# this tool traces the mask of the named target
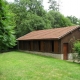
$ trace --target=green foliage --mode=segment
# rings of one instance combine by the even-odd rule
[[[74,25],[78,25],[79,23],[79,19],[74,16],[67,16],[67,17]]]
[[[78,54],[79,57],[80,55],[80,41],[76,41],[74,44],[74,49]]]
[[[35,14],[32,14],[32,13],[27,13],[26,18],[25,19],[22,19],[21,24],[19,24],[20,28],[19,27],[17,28],[17,37],[19,37],[29,32],[34,31],[34,30],[42,30],[42,29],[45,29],[48,28],[49,25],[48,24],[50,23],[48,21],[44,20],[43,18]],[[20,31],[19,33],[18,31]],[[47,24],[46,24],[47,21]],[[19,30],[19,29],[21,29]],[[23,26],[24,26],[24,27]],[[50,27],[49,28],[50,28]]]
[[[13,19],[15,19],[15,22],[13,21],[15,25],[16,36],[17,38],[26,34],[32,31],[37,30],[47,29],[51,28],[64,27],[72,25],[72,24],[69,19],[65,17],[59,12],[57,12],[57,8],[58,8],[57,2],[53,0],[49,0],[50,6],[50,11],[48,12],[45,11],[42,5],[42,0],[15,0],[15,2],[11,3],[8,4],[10,9],[13,13],[14,17]]]
[[[49,9],[49,10],[58,11],[59,11],[59,6],[57,2],[55,1],[57,0],[49,0],[48,4],[49,3],[50,4]]]
[[[14,26],[10,26],[12,25],[11,19],[12,21],[11,16],[13,15],[9,12],[8,7],[9,6],[6,6],[4,1],[2,0],[0,0],[0,52],[3,50],[7,50],[9,48],[13,46],[15,46],[16,39],[15,38],[14,33],[15,33],[13,29],[14,29]]]
[[[80,61],[80,41],[76,41],[74,44],[74,48],[73,48],[76,53],[78,54],[73,57],[79,61]]]
[[[63,16],[60,12],[56,12],[52,10],[50,11],[49,11],[47,15],[48,19],[51,23],[51,27],[55,28],[60,27],[62,27],[71,26],[72,24],[69,19]]]
[[[78,25],[80,25],[80,19],[78,19]]]
[[[49,20],[47,20],[46,13],[46,12],[43,8],[41,2],[41,0],[20,0],[17,2],[18,1],[13,2],[15,3],[9,4],[10,8],[15,15],[16,26],[15,31],[16,29],[16,36],[19,37],[24,35],[25,34],[35,30],[39,30],[51,28],[51,25]]]

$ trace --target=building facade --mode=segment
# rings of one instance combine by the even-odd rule
[[[69,41],[73,40],[71,39],[78,40],[80,39],[80,27],[76,26],[72,26],[72,27],[57,28],[53,29],[45,30],[34,31],[17,39],[18,41],[18,49],[21,50],[30,51],[45,52],[49,53],[54,55],[54,57],[66,60],[69,59],[72,52],[71,42]]]

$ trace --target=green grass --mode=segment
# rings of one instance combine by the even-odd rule
[[[12,51],[14,52],[9,52],[1,54],[0,55],[0,80],[80,80],[80,64],[73,63],[61,60],[55,59],[50,57],[46,57],[32,54],[29,54],[24,52],[20,52]]]

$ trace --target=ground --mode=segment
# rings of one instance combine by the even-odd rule
[[[9,52],[1,54],[0,55],[0,80],[80,80],[80,64],[75,63],[61,60],[49,57],[42,56],[33,54],[30,54],[25,52],[13,51],[14,52]]]

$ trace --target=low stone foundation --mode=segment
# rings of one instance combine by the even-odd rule
[[[68,56],[68,60],[70,60],[77,59],[78,53],[69,53]]]
[[[68,55],[68,60],[73,60],[73,55],[74,54],[70,53]]]
[[[50,53],[44,52],[40,52],[30,51],[26,51],[24,52],[28,52],[32,54],[37,54],[41,55],[48,56],[60,59],[63,59],[63,54]]]
[[[30,51],[25,51],[21,50],[19,51],[27,52],[32,54],[36,54],[40,55],[53,57],[58,59],[62,59],[63,61],[63,54],[59,54],[53,53],[42,52]],[[68,53],[68,60],[72,60],[74,59],[72,58],[77,56],[77,53]]]

